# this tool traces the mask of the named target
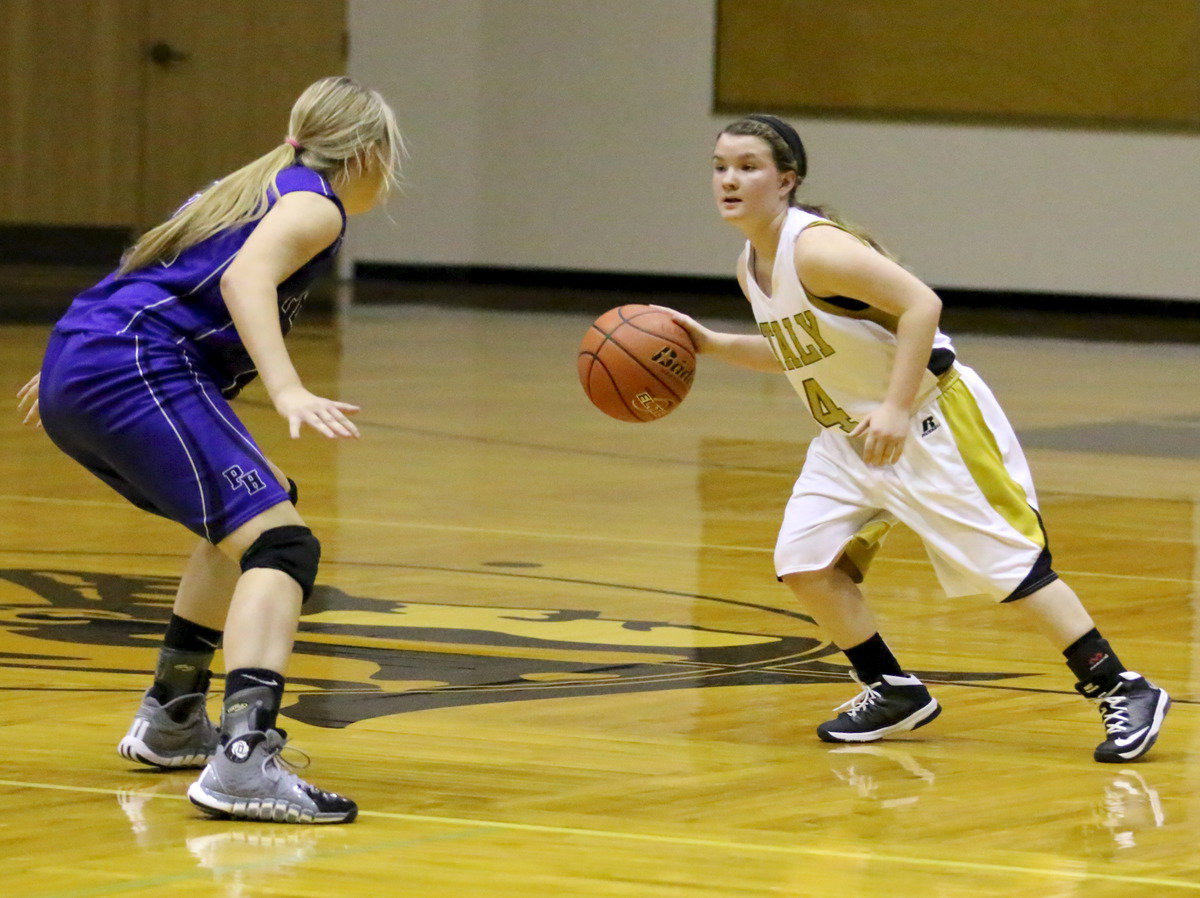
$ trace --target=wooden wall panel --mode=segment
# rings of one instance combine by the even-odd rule
[[[145,0],[72,0],[50,3],[39,0],[0,0],[0,205],[0,221],[51,224],[125,225],[134,221],[140,161],[139,27]]]
[[[1132,4],[1124,0],[1009,0],[1003,3],[965,3],[960,0],[855,0],[853,4],[806,0],[719,0],[715,106],[726,113],[756,109],[851,116],[949,119],[1181,130],[1200,130],[1200,5],[1193,0],[1153,0]]]
[[[317,77],[344,72],[345,0],[110,0],[0,0],[0,224],[146,226],[160,220],[197,188],[265,152],[285,137],[289,107],[302,88]],[[156,43],[180,54],[178,59],[157,65],[148,55]]]
[[[343,0],[211,0],[153,0],[147,14],[147,41],[167,43],[186,57],[170,67],[153,66],[147,82],[146,125],[146,165],[142,213],[145,223],[156,221],[172,211],[195,190],[277,146],[285,139],[290,107],[303,88],[320,77],[345,73],[345,5]]]

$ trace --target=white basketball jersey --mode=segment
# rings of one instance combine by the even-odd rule
[[[789,210],[778,244],[772,277],[772,296],[767,296],[755,279],[752,248],[748,241],[742,257],[747,275],[747,294],[758,326],[816,421],[824,427],[836,427],[848,433],[864,415],[885,400],[896,349],[896,334],[874,319],[880,314],[864,303],[849,301],[849,310],[838,305],[844,298],[832,297],[824,300],[809,295],[799,280],[795,265],[795,244],[802,231],[811,226],[838,226],[830,221],[794,207]],[[937,378],[926,369],[919,394],[918,405],[937,387]],[[953,351],[949,338],[937,331],[933,348]]]

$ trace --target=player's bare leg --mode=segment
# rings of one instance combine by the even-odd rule
[[[839,713],[837,717],[820,725],[816,731],[822,740],[833,742],[869,742],[920,727],[934,719],[941,712],[938,704],[918,678],[905,674],[878,632],[874,617],[861,591],[841,562],[818,571],[791,573],[781,578],[818,625],[845,653],[853,668],[852,676],[863,688],[859,695],[836,709]]]
[[[351,822],[358,810],[351,800],[316,788],[295,775],[279,759],[287,736],[275,727],[303,599],[311,589],[319,558],[319,545],[290,503],[280,503],[235,530],[218,545],[228,557],[238,559],[241,573],[233,592],[226,624],[225,650],[227,677],[219,749],[187,794],[194,804],[215,816],[280,822],[327,823]]]
[[[1063,651],[1095,626],[1094,622],[1072,589],[1060,579],[1021,599],[1005,603],[1019,610],[1031,628],[1045,636],[1057,650]]]
[[[1143,756],[1156,741],[1165,715],[1170,706],[1169,695],[1137,673],[1125,669],[1108,643],[1100,634],[1073,590],[1061,580],[1056,580],[1028,596],[1008,603],[1020,609],[1031,626],[1043,634],[1065,657],[1068,665],[1077,678],[1076,690],[1096,703],[1106,729],[1107,738],[1095,749],[1094,758],[1101,762],[1122,763]]]
[[[163,768],[199,767],[205,765],[217,747],[217,732],[209,718],[206,705],[212,659],[221,640],[224,621],[239,574],[238,568],[222,551],[201,539],[189,558],[176,593],[172,615],[157,661],[153,684],[144,695],[128,731],[118,745],[118,752],[127,759]]]
[[[205,540],[200,540],[189,558],[180,581],[173,607],[174,614],[198,624],[219,631],[223,630],[234,590],[240,574],[237,564],[218,548]]]
[[[861,644],[878,632],[875,619],[860,588],[843,568],[836,564],[821,570],[786,574],[781,579],[790,588],[803,609],[813,618],[824,633],[837,645],[843,649]]]

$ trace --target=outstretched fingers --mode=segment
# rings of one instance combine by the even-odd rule
[[[18,413],[23,415],[22,424],[41,427],[39,398],[40,372],[32,377],[18,392]]]
[[[358,428],[346,415],[358,413],[359,408],[348,404],[329,401],[328,403],[295,411],[289,417],[289,432],[293,439],[299,438],[302,429],[305,424],[329,439],[349,438],[357,439],[362,437]]]
[[[340,409],[332,406],[319,410],[318,415],[320,420],[334,435],[345,438],[359,438],[360,434],[357,428]]]

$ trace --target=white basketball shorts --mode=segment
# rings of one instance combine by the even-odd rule
[[[884,535],[899,520],[921,537],[943,588],[949,596],[986,595],[1000,601],[1028,595],[1055,579],[1029,468],[1010,424],[989,388],[972,369],[957,364],[939,379],[939,388],[913,416],[901,458],[893,466],[867,467],[844,431],[828,428],[813,440],[784,515],[775,554],[777,575],[824,569],[845,554],[863,573]]]

